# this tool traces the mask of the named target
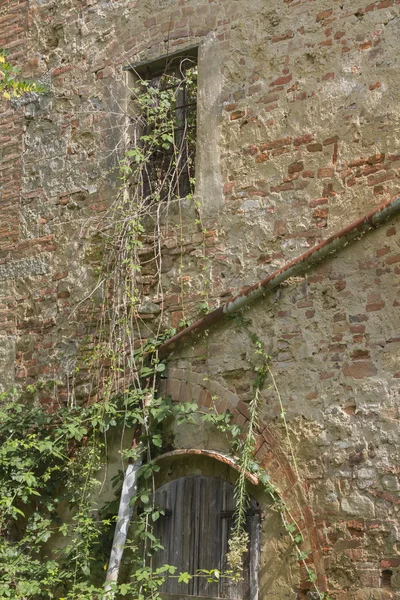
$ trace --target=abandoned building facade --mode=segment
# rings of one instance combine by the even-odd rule
[[[255,458],[269,473],[300,525],[319,588],[337,600],[400,600],[400,451],[399,447],[400,373],[400,207],[398,203],[400,164],[399,0],[83,0],[0,0],[0,43],[26,76],[46,83],[48,92],[1,103],[0,264],[1,389],[48,379],[58,380],[57,401],[65,401],[74,378],[76,402],[84,402],[90,392],[85,368],[75,375],[80,348],[90,334],[93,306],[100,291],[96,288],[110,208],[122,188],[118,168],[128,149],[134,147],[137,82],[158,85],[165,74],[176,82],[175,130],[187,152],[172,201],[159,194],[160,220],[147,215],[142,234],[139,314],[142,339],[158,328],[174,328],[178,332],[160,348],[166,367],[158,388],[175,401],[194,401],[205,410],[230,411],[236,424],[246,427],[255,374],[255,338],[269,356],[273,380],[262,389]],[[231,511],[226,439],[205,426],[171,426],[171,443],[160,483],[168,496],[196,495],[200,479],[205,497],[221,497],[218,511]],[[254,505],[261,506],[260,554],[249,554],[249,586],[257,587],[260,600],[316,598],[276,514],[254,484]],[[198,588],[185,595],[242,598],[248,592]],[[155,174],[148,173],[143,184],[149,195]],[[256,537],[260,511],[253,509],[254,531]]]

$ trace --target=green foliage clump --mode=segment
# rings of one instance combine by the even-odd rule
[[[177,72],[167,72],[150,80],[140,80],[137,91],[135,91],[136,135],[134,146],[128,150],[120,168],[123,175],[133,180],[141,197],[147,203],[162,201],[166,202],[184,197],[191,198],[194,192],[194,168],[196,144],[196,111],[186,108],[196,104],[197,86],[197,68],[194,64],[185,68],[182,64]]]
[[[46,87],[33,81],[29,81],[19,78],[19,76],[21,69],[12,65],[7,59],[7,51],[0,48],[0,94],[6,99],[19,98],[24,94],[33,92],[42,93],[46,91]]]
[[[98,434],[107,429],[108,415],[104,414],[100,424],[99,413],[104,407],[73,408],[59,407],[57,411],[46,409],[38,401],[31,387],[29,396],[21,396],[15,391],[0,396],[0,552],[2,567],[0,574],[0,598],[24,599],[40,597],[44,599],[58,597],[56,593],[85,577],[91,557],[89,546],[98,539],[99,525],[91,515],[93,508],[93,496],[97,486],[95,475],[98,469],[102,443]],[[60,541],[68,535],[68,543],[60,543],[58,550],[50,551],[48,542],[56,538]],[[69,524],[63,521],[63,512],[71,516]]]
[[[171,400],[157,397],[146,388],[126,390],[124,394],[107,401],[79,407],[58,406],[56,410],[40,404],[40,395],[42,388],[53,383],[29,386],[24,394],[14,391],[0,395],[0,558],[2,567],[0,573],[0,599],[22,600],[37,599],[92,600],[104,596],[103,583],[117,511],[116,501],[99,509],[96,502],[100,489],[99,472],[106,459],[105,452],[109,433],[141,427],[139,447],[122,451],[124,460],[136,460],[140,452],[146,459],[139,473],[140,484],[135,503],[141,506],[140,514],[136,514],[133,541],[132,572],[128,580],[112,586],[112,597],[159,598],[158,591],[166,577],[177,577],[182,582],[188,582],[193,576],[216,577],[215,573],[175,573],[176,568],[167,564],[153,570],[149,565],[150,558],[160,546],[152,531],[152,524],[160,517],[160,511],[153,503],[154,474],[159,470],[155,457],[163,448],[163,424],[171,417],[180,422],[196,422],[196,417],[213,422],[217,428],[226,431],[229,426],[230,415],[197,414],[199,409],[195,403],[174,404]],[[161,371],[162,363],[156,362],[153,367],[147,367],[146,375]],[[121,471],[114,481],[115,489],[119,492],[123,475]]]
[[[102,515],[96,504],[99,487],[98,474],[105,457],[105,441],[110,430],[133,426],[143,421],[142,394],[133,392],[107,402],[83,407],[60,406],[55,410],[41,405],[38,399],[41,385],[36,388],[30,387],[28,396],[19,394],[15,391],[0,396],[0,555],[2,566],[0,574],[0,598],[18,600],[33,598],[94,598],[96,586],[104,578],[104,563],[107,559],[103,546],[113,527],[113,519]],[[159,399],[149,406],[149,414],[154,413],[156,422],[168,412],[168,401],[163,408]],[[158,445],[159,439],[156,433],[148,442]]]

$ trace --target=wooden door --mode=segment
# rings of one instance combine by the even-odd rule
[[[220,479],[211,477],[189,476],[169,482],[158,489],[156,493],[156,505],[164,509],[166,513],[156,522],[155,533],[164,548],[156,553],[153,564],[157,567],[167,564],[177,566],[177,572],[189,572],[192,576],[200,569],[218,569],[223,573],[226,569],[226,555],[228,548],[228,542],[235,506],[233,485]],[[205,578],[195,577],[188,584],[178,583],[177,578],[169,578],[161,589],[162,595],[169,594],[181,597],[226,598],[233,600],[256,600],[258,561],[258,557],[252,546],[244,557],[243,581],[235,582],[222,577],[218,583],[208,583]],[[259,515],[254,502],[248,518],[248,529],[250,537],[250,546],[254,545],[258,548],[258,531]]]

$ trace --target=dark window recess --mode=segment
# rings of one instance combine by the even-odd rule
[[[163,508],[165,512],[156,522],[154,535],[159,538],[164,549],[157,551],[153,559],[153,566],[158,567],[167,564],[177,566],[177,572],[187,572],[193,575],[200,569],[219,569],[222,573],[227,569],[226,556],[230,531],[233,524],[233,515],[235,508],[234,485],[217,478],[196,476],[189,476],[167,483],[157,490],[155,499],[156,505]],[[222,577],[218,583],[208,583],[205,578],[195,577],[187,584],[179,583],[177,578],[169,577],[163,585],[160,591],[165,599],[193,597],[202,598],[225,598],[233,600],[258,600],[258,577],[260,512],[256,503],[252,501],[248,511],[247,528],[249,535],[249,548],[244,557],[243,580],[238,582]]]
[[[141,105],[142,125],[139,134],[141,144],[146,160],[142,170],[141,181],[143,197],[155,200],[165,200],[185,197],[193,193],[196,144],[197,98],[197,50],[185,55],[173,55],[153,63],[147,63],[135,67],[134,71],[142,78],[138,81],[139,95],[144,92],[149,100],[146,106]]]
[[[391,588],[391,585],[392,571],[388,569],[387,570],[383,570],[381,574],[381,587],[384,588]]]

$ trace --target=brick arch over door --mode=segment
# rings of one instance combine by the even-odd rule
[[[267,425],[260,420],[254,456],[261,466],[267,470],[273,483],[280,491],[281,498],[285,501],[290,511],[300,528],[304,539],[311,552],[308,563],[310,567],[314,569],[318,577],[317,582],[320,591],[326,591],[327,585],[324,563],[320,541],[321,537],[310,506],[306,486],[297,476],[286,453],[277,437]],[[190,382],[187,376],[187,371],[171,366],[168,370],[168,377],[160,382],[159,393],[170,395],[173,401],[180,402],[195,401],[200,408],[210,408],[212,404],[220,415],[228,410],[233,414],[233,421],[242,427],[246,426],[249,416],[248,405],[241,400],[238,396],[215,381],[204,381],[204,377],[201,373],[190,372]],[[300,589],[305,590],[310,587],[310,583],[306,580],[306,573],[301,569],[303,579]],[[209,451],[204,449],[204,454],[208,455]]]

